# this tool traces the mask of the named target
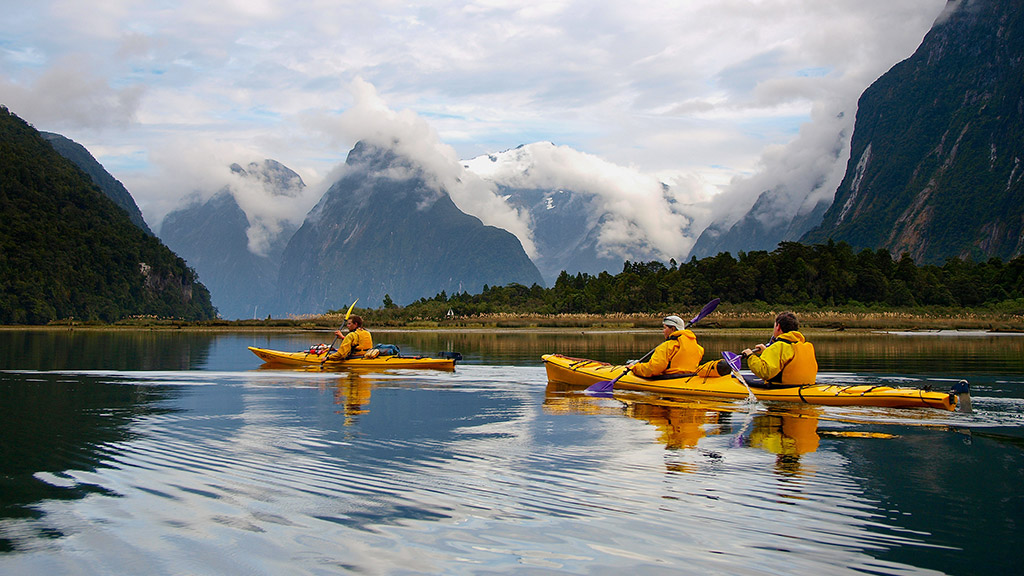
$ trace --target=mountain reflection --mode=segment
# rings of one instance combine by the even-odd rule
[[[119,451],[117,446],[132,439],[131,423],[142,417],[171,411],[156,406],[176,393],[169,387],[138,386],[106,382],[90,376],[39,373],[27,378],[24,374],[0,373],[0,478],[0,520],[12,519],[37,520],[43,517],[39,504],[47,500],[78,500],[92,494],[118,496],[105,487],[75,481],[68,471],[93,471],[109,467]],[[0,533],[0,552],[13,551],[15,542]],[[61,536],[36,523],[30,529],[38,531],[40,536]]]
[[[134,330],[54,330],[22,330],[0,331],[0,366],[6,369],[47,370],[60,370],[72,367],[77,370],[189,370],[203,366],[207,361],[211,346],[217,335],[208,333]]]

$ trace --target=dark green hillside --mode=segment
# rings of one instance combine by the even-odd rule
[[[207,289],[197,281],[195,273],[157,239],[145,234],[75,166],[56,152],[37,131],[5,108],[0,106],[0,324],[39,324],[60,319],[115,321],[133,315],[150,315],[196,320],[216,317]]]
[[[112,200],[127,213],[131,221],[148,234],[153,235],[145,221],[143,215],[130,194],[123,184],[112,176],[88,151],[85,147],[59,134],[40,132],[41,136],[51,144],[57,152],[72,162],[90,177],[92,181]]]

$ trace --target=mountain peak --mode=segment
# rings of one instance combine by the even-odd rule
[[[236,163],[230,164],[230,169],[233,174],[246,178],[250,178],[262,183],[270,190],[272,195],[278,196],[282,195],[294,197],[300,194],[305,185],[301,177],[294,171],[274,159],[266,159],[261,162],[251,162],[244,168]]]
[[[427,167],[395,149],[359,141],[350,152],[346,164],[349,168],[334,182],[289,243],[284,254],[278,285],[278,310],[283,313],[300,314],[336,308],[357,298],[369,304],[382,301],[386,293],[396,302],[409,302],[441,292],[480,291],[483,285],[543,284],[543,279],[516,237],[506,230],[484,225],[480,220],[461,211],[444,190],[440,190]]]

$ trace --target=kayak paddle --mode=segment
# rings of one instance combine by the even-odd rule
[[[748,402],[753,403],[758,401],[744,378],[740,373],[740,356],[737,354],[730,351],[723,351],[722,355],[732,370],[732,375],[742,383],[748,392]]]
[[[585,392],[592,393],[606,393],[613,390],[615,384],[631,370],[628,365],[624,371],[611,381],[600,381],[593,384],[586,389]],[[720,302],[720,298],[715,298],[706,304],[696,316],[690,320],[687,326],[691,326],[709,314],[716,309]],[[642,362],[648,359],[654,352],[656,348],[650,351],[642,358],[637,362]]]
[[[325,355],[323,360],[320,365],[321,369],[325,363],[330,356],[330,352],[333,348],[335,343],[337,342],[338,336],[336,335],[334,340],[329,348],[325,351]],[[345,314],[344,321],[348,320],[356,302],[358,302],[358,297],[350,306]],[[344,327],[345,322],[343,322],[342,327]],[[340,326],[339,331],[342,330]]]

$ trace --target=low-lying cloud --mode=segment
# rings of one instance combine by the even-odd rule
[[[478,218],[485,224],[505,229],[518,237],[528,255],[535,256],[536,252],[526,215],[513,208],[497,195],[494,185],[465,170],[452,147],[442,142],[437,133],[427,121],[411,110],[395,111],[382,99],[373,85],[361,79],[357,79],[350,85],[354,104],[338,116],[319,115],[305,117],[306,124],[326,133],[332,143],[346,143],[350,146],[359,141],[394,150],[398,154],[409,159],[423,171],[419,173],[438,194],[447,193],[461,210]],[[343,166],[330,173],[323,191],[341,176]]]

